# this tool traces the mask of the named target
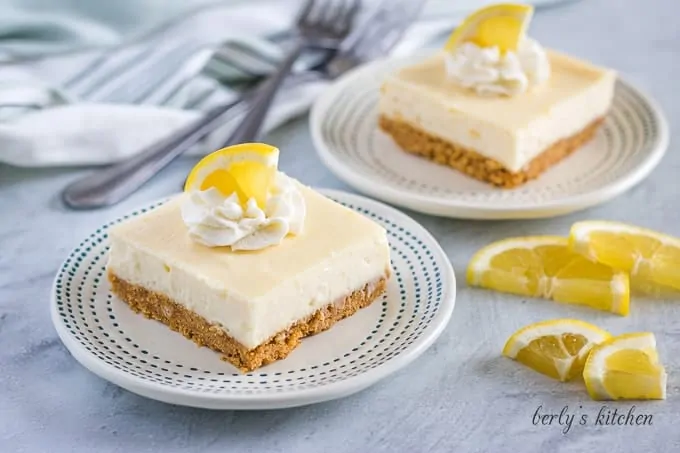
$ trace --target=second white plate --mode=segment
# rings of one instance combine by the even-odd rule
[[[421,56],[380,60],[358,68],[340,79],[319,98],[312,109],[310,127],[315,147],[325,165],[338,177],[362,192],[395,205],[438,216],[483,219],[509,219],[551,217],[590,207],[609,200],[627,190],[645,178],[660,161],[668,145],[668,131],[666,120],[655,102],[625,81],[617,82],[613,107],[593,141],[534,181],[514,190],[501,190],[472,179],[454,170],[405,153],[385,134],[378,129],[378,101],[380,85],[386,76],[400,67],[417,61]]]

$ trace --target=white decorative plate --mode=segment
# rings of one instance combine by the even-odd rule
[[[595,138],[582,149],[547,171],[540,178],[514,190],[502,190],[472,179],[452,169],[403,152],[392,140],[377,128],[379,88],[385,77],[399,67],[416,62],[421,56],[375,61],[352,71],[333,84],[316,102],[312,109],[310,123],[313,142],[323,162],[337,176],[360,191],[393,204],[433,215],[463,218],[493,219],[533,218],[561,215],[602,203],[622,193],[646,177],[659,162],[668,147],[668,127],[662,112],[654,101],[623,80],[617,82],[613,107]]]
[[[453,312],[456,289],[454,273],[445,254],[431,235],[412,219],[392,208],[366,198],[337,191],[321,190],[325,195],[369,217],[386,228],[391,246],[393,273],[383,297],[324,333],[308,338],[286,359],[243,375],[211,350],[199,347],[161,324],[134,313],[110,292],[105,270],[108,248],[107,229],[124,219],[138,215],[162,203],[156,203],[106,225],[97,230],[72,251],[57,274],[53,287],[51,310],[53,322],[62,341],[79,362],[99,376],[140,395],[170,403],[214,409],[268,409],[298,406],[343,397],[363,389],[410,363],[430,346],[445,328]]]

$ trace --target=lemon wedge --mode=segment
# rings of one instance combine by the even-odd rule
[[[453,51],[464,42],[472,42],[481,47],[498,47],[501,52],[516,51],[525,34],[533,15],[533,7],[529,5],[504,3],[489,6],[476,11],[466,18],[453,32],[445,45],[446,51]]]
[[[249,199],[254,198],[260,208],[264,208],[269,193],[273,184],[278,163],[279,151],[276,147],[261,143],[245,143],[224,148],[209,154],[196,164],[188,176],[185,186],[185,192],[195,190],[204,191],[210,188],[215,188],[226,197],[236,193],[241,204],[245,206]]]
[[[631,285],[635,288],[647,293],[661,293],[680,290],[680,239],[650,230],[622,223],[601,221],[583,221],[573,225],[570,232],[570,245],[574,251],[584,255],[593,261],[599,262],[630,274]]]
[[[503,350],[503,355],[515,360],[540,373],[561,381],[567,381],[581,374],[589,352],[597,344],[601,343],[611,337],[609,333],[591,324],[582,321],[571,319],[560,319],[535,323],[518,330],[508,339]]]
[[[555,236],[534,236],[508,239],[490,244],[477,252],[470,261],[467,271],[467,281],[469,285],[526,296],[544,298],[567,303],[578,304],[626,316],[629,312],[629,283],[627,274],[613,269],[605,265],[593,262],[569,249],[567,238]]]
[[[583,375],[587,390],[592,399],[599,400],[634,399],[638,400],[655,399],[665,399],[667,375],[663,367],[659,362],[655,338],[652,333],[630,333],[611,338],[593,348],[585,364]]]

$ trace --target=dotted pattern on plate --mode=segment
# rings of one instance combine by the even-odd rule
[[[140,327],[128,326],[119,319],[121,311],[131,311],[127,306],[110,293],[105,267],[108,248],[107,231],[110,226],[132,216],[137,216],[161,204],[159,203],[130,214],[97,230],[76,248],[65,261],[56,278],[54,289],[57,319],[79,345],[102,362],[132,376],[138,380],[198,393],[241,395],[269,393],[276,394],[313,388],[348,379],[380,366],[398,356],[423,334],[439,310],[444,294],[441,269],[432,253],[413,233],[370,210],[347,203],[343,204],[368,216],[386,228],[391,246],[393,273],[386,295],[373,303],[380,306],[379,314],[364,338],[342,353],[302,368],[273,372],[257,371],[246,374],[237,373],[231,365],[221,361],[216,354],[208,367],[199,368],[183,362],[181,358],[159,352],[134,330]],[[180,335],[168,330],[168,335]]]

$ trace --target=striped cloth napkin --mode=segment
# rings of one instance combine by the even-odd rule
[[[47,58],[12,61],[36,51],[36,46],[18,46],[13,42],[2,39],[2,23],[0,19],[0,162],[27,167],[62,166],[107,164],[127,158],[197,118],[209,107],[234,99],[240,88],[271,72],[282,58],[298,2],[291,0],[253,0],[202,5],[156,27],[151,31],[104,50],[93,50],[64,54],[64,48],[50,48],[55,54]],[[325,86],[324,81],[285,90],[279,98],[265,126],[265,130],[270,130],[306,110]],[[399,51],[405,53],[420,46],[443,29],[430,26],[412,30]],[[202,153],[221,146],[236,122],[231,121],[188,153]]]

